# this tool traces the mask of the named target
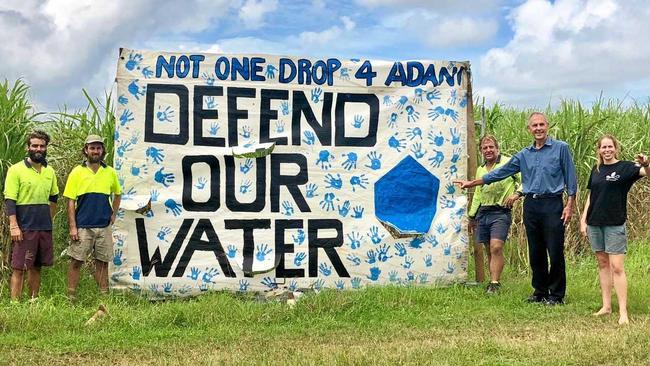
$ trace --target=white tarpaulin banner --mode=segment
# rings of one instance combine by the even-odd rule
[[[115,164],[123,189],[122,209],[114,228],[115,250],[111,274],[113,288],[147,292],[152,296],[188,296],[212,289],[265,290],[280,286],[348,289],[381,284],[429,284],[457,282],[466,278],[468,243],[465,214],[467,198],[451,182],[466,175],[467,96],[469,67],[468,62],[409,61],[397,62],[286,57],[262,55],[183,54],[122,49],[118,64],[117,77],[118,102],[115,141]]]

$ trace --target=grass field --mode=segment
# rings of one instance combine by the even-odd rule
[[[455,286],[450,288],[388,287],[341,292],[327,291],[302,297],[294,309],[278,303],[260,303],[249,297],[228,293],[216,293],[185,301],[155,302],[115,293],[104,299],[98,296],[89,275],[85,276],[80,289],[80,303],[71,306],[63,296],[63,265],[44,273],[46,280],[44,292],[36,304],[10,304],[6,293],[2,294],[0,304],[0,364],[40,364],[55,365],[88,364],[359,364],[460,364],[486,365],[573,364],[637,365],[650,363],[650,280],[650,243],[632,243],[626,265],[630,287],[629,291],[631,324],[624,327],[616,325],[618,314],[596,319],[589,314],[598,309],[600,300],[594,260],[587,256],[568,264],[567,306],[555,307],[526,303],[522,300],[530,293],[529,276],[506,271],[502,292],[494,296],[485,296],[482,287]],[[83,326],[101,302],[106,303],[110,316],[94,326]]]

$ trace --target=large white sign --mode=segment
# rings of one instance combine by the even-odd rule
[[[465,176],[468,72],[469,63],[422,61],[395,62],[246,55],[194,54],[154,52],[123,49],[117,66],[118,104],[115,138],[115,165],[124,189],[122,209],[114,230],[115,248],[111,280],[113,288],[147,292],[151,297],[186,296],[213,289],[266,290],[279,286],[347,289],[379,284],[429,284],[455,282],[466,278],[468,243],[465,221],[466,198],[450,181]]]

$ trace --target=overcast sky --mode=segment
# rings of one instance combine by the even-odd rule
[[[347,1],[306,0],[300,1],[276,0],[118,0],[104,1],[82,0],[0,0],[0,56],[0,79],[23,78],[31,87],[32,98],[40,111],[55,111],[64,105],[74,108],[85,105],[81,88],[100,98],[113,87],[119,47],[173,51],[200,51],[222,53],[258,53],[300,56],[382,59],[388,61],[415,59],[444,60],[470,60],[472,69],[475,95],[485,97],[488,101],[524,107],[543,107],[564,98],[577,99],[588,104],[597,99],[602,90],[605,97],[646,102],[650,92],[650,2],[640,0],[616,1],[612,0],[504,1],[365,0]]]

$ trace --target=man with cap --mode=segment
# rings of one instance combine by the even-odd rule
[[[39,292],[42,266],[53,266],[52,219],[54,215],[59,191],[54,170],[47,164],[46,157],[50,138],[44,131],[34,131],[28,135],[26,140],[28,156],[23,160],[13,165],[8,169],[4,188],[5,206],[10,225],[10,233],[13,244],[12,255],[11,297],[12,301],[18,301],[22,293],[25,272],[27,272],[30,301],[35,300]]]
[[[68,177],[63,196],[69,199],[67,206],[71,243],[66,253],[71,259],[68,274],[68,295],[73,301],[76,297],[76,289],[79,281],[81,268],[86,259],[92,254],[95,261],[95,268],[94,277],[101,293],[105,295],[108,291],[108,263],[111,259],[113,254],[113,246],[111,225],[114,223],[121,199],[121,189],[115,169],[107,165],[103,160],[106,153],[102,137],[96,135],[89,135],[86,140],[82,151],[86,159],[72,170]]]

